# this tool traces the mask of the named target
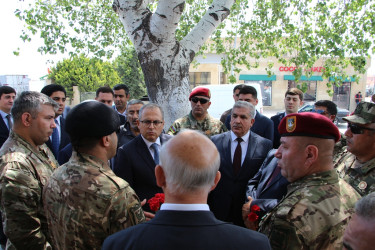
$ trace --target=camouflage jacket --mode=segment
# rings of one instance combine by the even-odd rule
[[[73,154],[69,161],[54,172],[47,184],[43,193],[43,200],[45,203],[45,209],[54,248],[59,249],[100,249],[105,238],[110,235],[123,229],[139,223],[145,221],[145,217],[138,197],[128,183],[114,174],[110,168],[108,163],[102,161],[95,157],[86,154],[73,152]]]
[[[171,126],[168,131],[169,136],[170,135],[175,135],[182,130],[185,129],[199,130],[209,137],[213,136],[214,135],[222,133],[227,131],[227,129],[223,123],[219,120],[212,117],[208,114],[207,115],[205,119],[203,121],[199,122],[194,118],[191,111],[189,111],[191,112],[187,115],[183,117],[176,120]]]
[[[352,154],[346,150],[342,152],[336,161],[334,166],[339,174],[339,177],[343,179],[347,182],[362,196],[366,195],[372,192],[375,192],[375,158],[369,161],[364,164],[359,168],[354,168],[356,157]]]
[[[0,197],[1,203],[1,210],[3,218],[4,231],[8,238],[7,245],[7,249],[51,249],[49,234],[42,202],[42,190],[51,174],[58,164],[49,148],[44,144],[40,146],[36,149],[26,141],[12,131],[9,137],[0,150],[0,169],[1,173],[0,180],[0,187],[1,193]]]
[[[355,190],[346,183],[339,179],[335,170],[331,170],[307,176],[288,185],[288,191],[286,196],[264,219],[261,223],[259,231],[267,235],[269,238],[273,249],[342,249],[342,239],[345,228],[354,210],[354,204],[360,197]]]

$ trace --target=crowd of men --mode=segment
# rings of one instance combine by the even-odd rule
[[[328,100],[317,101],[312,112],[297,113],[303,102],[303,92],[295,88],[288,89],[284,98],[285,111],[270,118],[263,115],[255,108],[258,103],[256,88],[246,85],[236,85],[233,90],[234,106],[225,112],[219,120],[209,115],[211,92],[205,87],[195,87],[187,98],[192,110],[165,129],[164,110],[157,104],[130,98],[129,88],[123,83],[112,88],[105,86],[97,89],[95,100],[85,101],[75,106],[65,115],[66,90],[61,86],[53,84],[44,87],[41,92],[25,91],[16,95],[16,91],[7,85],[0,88],[0,208],[4,233],[0,235],[0,244],[3,249],[155,249],[235,249],[252,247],[258,249],[370,249],[375,221],[375,103],[359,101],[354,113],[343,119],[349,124],[345,134],[341,134],[334,123],[337,112],[336,104]],[[148,202],[161,193],[166,195],[157,213]]]

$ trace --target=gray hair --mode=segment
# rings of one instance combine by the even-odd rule
[[[144,105],[144,102],[138,99],[134,99],[130,100],[127,104],[128,106],[131,105],[140,104]]]
[[[371,220],[375,220],[375,192],[373,192],[363,197],[356,203],[355,207],[355,211],[357,215],[365,219]]]
[[[254,120],[255,114],[255,106],[252,104],[248,102],[244,101],[236,101],[232,109],[232,113],[235,108],[245,108],[249,110],[249,114],[252,120],[253,118]]]
[[[21,121],[22,114],[26,112],[31,114],[31,116],[33,119],[37,118],[38,114],[41,110],[41,105],[48,105],[52,106],[55,112],[58,110],[59,106],[55,101],[46,95],[38,92],[32,91],[24,91],[15,99],[14,104],[11,110],[11,113],[15,122]]]
[[[200,190],[209,192],[211,188],[214,184],[215,177],[220,166],[220,154],[216,154],[216,157],[212,159],[209,166],[202,168],[198,168],[192,165],[190,161],[187,161],[176,155],[171,154],[168,146],[169,142],[168,142],[162,146],[160,153],[160,164],[164,171],[166,179],[166,182],[170,188],[171,192],[178,194],[183,194],[200,191]],[[199,132],[193,131],[197,134]]]
[[[162,115],[162,119],[164,122],[164,113],[160,105],[159,105],[155,103],[149,103],[143,106],[142,107],[139,112],[139,120],[141,120],[143,112],[143,110],[148,109],[159,109]]]

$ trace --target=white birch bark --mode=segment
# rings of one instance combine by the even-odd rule
[[[147,8],[147,4],[153,1],[131,0],[114,0],[113,6],[125,28],[126,33],[133,43],[137,52],[140,63],[143,71],[149,97],[151,102],[158,103],[164,109],[166,129],[177,119],[187,114],[190,110],[190,105],[188,99],[190,89],[188,80],[189,74],[189,67],[196,53],[217,27],[229,14],[229,10],[235,0],[214,0],[212,4],[196,26],[181,42],[177,41],[175,37],[175,32],[186,2],[182,0],[159,0],[155,13],[153,13]]]

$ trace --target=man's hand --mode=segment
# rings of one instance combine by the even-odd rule
[[[253,198],[249,196],[248,195],[248,199],[249,201],[244,204],[242,208],[242,216],[245,226],[249,229],[254,230],[256,231],[258,227],[258,222],[253,222],[248,219],[248,215],[250,214],[250,210],[251,204],[253,200]]]
[[[155,213],[154,215],[153,213],[144,211],[144,214],[146,218],[146,221],[148,221],[154,218],[155,217]],[[147,200],[145,199],[141,202],[141,206],[144,206],[145,205]]]

